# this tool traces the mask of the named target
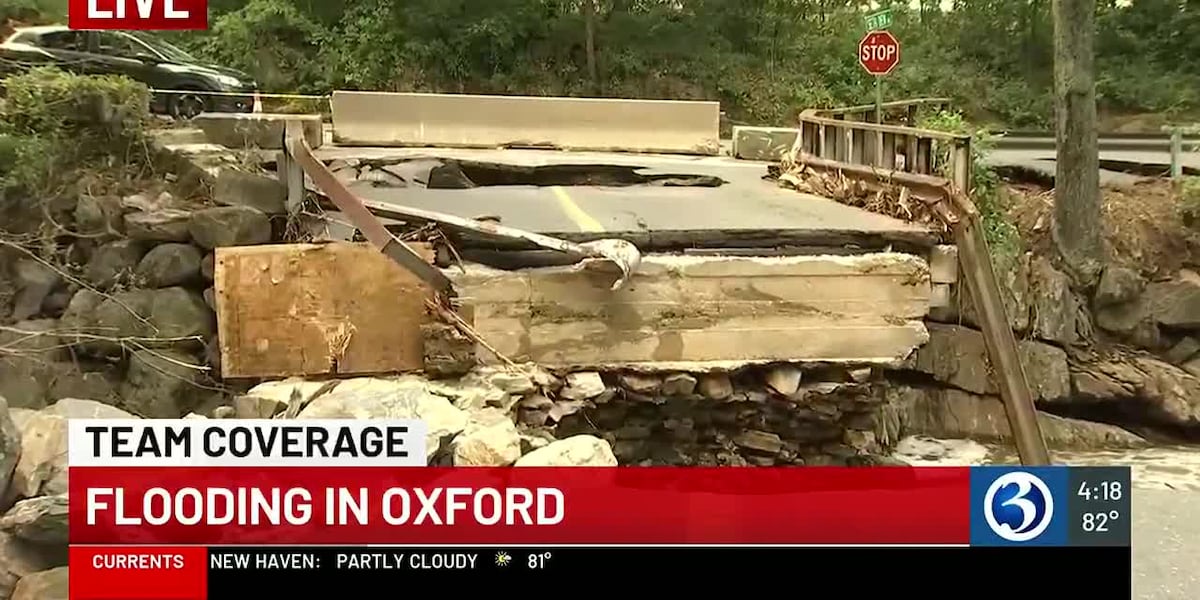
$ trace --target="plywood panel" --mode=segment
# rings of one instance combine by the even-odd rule
[[[216,252],[215,285],[222,377],[231,378],[332,374],[360,374],[420,370],[424,364],[421,326],[425,319],[424,300],[429,290],[415,277],[366,244],[329,243],[220,248]],[[414,244],[414,248],[429,257],[430,248]]]

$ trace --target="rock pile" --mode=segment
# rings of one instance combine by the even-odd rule
[[[0,499],[0,598],[15,600],[65,600],[68,596],[67,546],[68,542],[67,457],[68,434],[67,423],[69,419],[110,418],[134,418],[129,413],[95,401],[66,398],[40,410],[10,408],[4,399],[0,397],[0,484],[4,491]]]
[[[1027,256],[999,274],[1012,330],[1018,335],[1025,373],[1040,408],[1050,413],[1116,425],[1152,438],[1200,440],[1200,275],[1185,269],[1169,280],[1147,282],[1136,271],[1118,266],[1108,266],[1095,289],[1085,294],[1072,289],[1069,277],[1043,257]],[[904,368],[903,385],[891,394],[900,411],[917,411],[908,421],[913,433],[990,439],[1008,437],[974,308],[965,289],[958,289],[955,308],[934,311],[931,318],[946,324],[930,324],[930,340]],[[1072,421],[1066,431],[1049,424],[1051,440],[1069,446],[1144,444],[1138,437],[1100,424]]]
[[[65,228],[78,234],[62,241],[69,264],[56,265],[31,255],[20,257],[11,270],[15,282],[10,325],[0,330],[0,391],[14,407],[40,409],[62,398],[88,398],[117,405],[141,417],[177,418],[192,410],[209,411],[220,398],[210,374],[218,359],[212,285],[215,247],[270,243],[275,237],[277,217],[284,213],[284,190],[273,177],[226,169],[217,175],[211,204],[186,201],[167,192],[136,194],[122,198],[82,196],[63,216]]]
[[[871,464],[884,451],[874,432],[883,389],[869,369],[848,370],[835,368],[803,370],[789,365],[750,367],[733,372],[655,373],[625,371],[552,373],[532,365],[510,370],[481,367],[459,379],[432,381],[416,376],[348,379],[329,383],[293,380],[261,384],[236,401],[228,416],[260,414],[264,405],[272,415],[293,412],[300,418],[419,418],[429,425],[429,464],[462,466],[681,465]]]

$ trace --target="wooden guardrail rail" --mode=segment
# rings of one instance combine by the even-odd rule
[[[799,134],[792,152],[793,156],[804,154],[815,158],[868,167],[876,170],[923,175],[940,175],[947,178],[960,190],[970,190],[971,162],[970,136],[901,126],[834,119],[820,116],[814,111],[806,111],[799,116]]]
[[[933,97],[901,100],[882,103],[879,107],[882,114],[878,114],[876,105],[872,104],[816,110],[816,116],[840,120],[867,122],[917,127],[920,117],[927,111],[938,111],[950,109],[952,102],[949,98]]]

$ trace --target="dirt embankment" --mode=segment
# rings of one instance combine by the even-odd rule
[[[1137,271],[1150,280],[1171,277],[1181,269],[1200,266],[1200,229],[1188,226],[1184,221],[1179,192],[1168,180],[1148,179],[1131,185],[1105,186],[1102,191],[1105,234],[1111,261]],[[1036,184],[1015,183],[1007,186],[1009,197],[1009,212],[1029,249],[1040,255],[1053,257],[1052,247],[1053,190]]]

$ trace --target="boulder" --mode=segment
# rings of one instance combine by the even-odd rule
[[[48,400],[53,401],[60,401],[64,399],[82,398],[109,403],[117,403],[119,379],[108,372],[99,372],[95,371],[87,372],[81,370],[72,362],[66,362],[61,365],[61,369],[51,383],[48,393]]]
[[[1035,337],[1064,346],[1074,344],[1077,339],[1076,320],[1079,311],[1076,299],[1070,288],[1070,280],[1068,276],[1055,268],[1049,261],[1041,257],[1034,257],[1030,264],[1030,282],[1033,317],[1032,326]]]
[[[1110,403],[1119,407],[1122,411],[1142,416],[1150,421],[1174,427],[1193,428],[1200,426],[1200,378],[1179,367],[1146,356],[1124,356],[1098,361],[1071,365],[1071,375],[1077,401]]]
[[[62,283],[62,278],[57,272],[41,262],[27,258],[16,261],[14,270],[16,294],[13,300],[12,320],[22,321],[39,315],[46,299],[56,287]]]
[[[647,395],[652,395],[657,393],[660,389],[663,380],[658,375],[652,374],[631,372],[620,374],[618,378],[620,384],[624,389],[638,394]]]
[[[556,441],[533,451],[517,460],[514,466],[521,467],[555,467],[578,466],[613,467],[619,465],[608,441],[589,435],[577,435],[565,439]]]
[[[1016,332],[1023,333],[1030,329],[1030,257],[1026,255],[1018,258],[1010,265],[995,270],[1011,328]],[[953,300],[948,308],[931,308],[929,319],[939,322],[979,327],[979,319],[967,286],[963,282],[953,286]]]
[[[58,321],[51,319],[39,319],[14,323],[6,330],[0,332],[0,348],[6,349],[0,363],[0,395],[5,396],[12,407],[40,408],[46,404],[55,381],[64,375],[79,371],[70,360],[70,354],[62,345],[61,329]]]
[[[1153,283],[1147,286],[1144,294],[1148,303],[1150,316],[1160,325],[1171,328],[1191,330],[1200,330],[1200,274],[1184,270],[1178,278],[1170,281]]]
[[[69,569],[66,565],[51,569],[27,574],[18,581],[9,600],[69,600]]]
[[[39,411],[29,416],[21,429],[20,452],[8,491],[5,506],[18,500],[46,495],[64,494],[68,492],[67,452],[68,444],[67,418],[54,413]]]
[[[378,419],[415,419],[423,421],[427,427],[427,456],[432,457],[441,447],[441,443],[464,430],[468,421],[467,413],[457,408],[446,398],[432,393],[427,389],[425,381],[414,375],[394,378],[359,378],[343,380],[329,392],[316,398],[299,414],[299,418],[314,419],[331,418]]]
[[[765,454],[778,454],[783,448],[783,441],[778,435],[773,433],[755,430],[746,430],[734,436],[733,442],[742,448]]]
[[[660,394],[665,396],[676,397],[688,396],[693,394],[698,383],[696,378],[689,374],[685,373],[674,373],[664,377],[660,389]]]
[[[15,470],[22,451],[22,434],[10,414],[7,402],[4,398],[0,396],[0,490],[6,490],[13,479]]]
[[[86,279],[99,288],[106,289],[121,283],[127,283],[144,255],[146,250],[142,243],[135,240],[119,240],[102,245],[96,250],[91,259],[84,268],[84,275]]]
[[[886,402],[876,434],[879,439],[894,441],[910,435],[923,435],[938,438],[963,438],[987,442],[1011,442],[1012,436],[1003,403],[995,396],[981,396],[950,388],[919,388],[904,386],[891,386],[885,392]],[[1116,426],[1064,418],[1040,412],[1037,418],[1047,445],[1061,449],[1138,447],[1147,445],[1145,440]]]
[[[918,350],[912,362],[912,369],[926,374],[943,383],[977,394],[998,394],[992,373],[986,343],[981,332],[965,327],[951,325],[929,324],[930,341]],[[1071,392],[1067,353],[1060,348],[1031,340],[1022,340],[1017,345],[1031,390],[1036,400],[1055,401],[1068,397]]]
[[[243,395],[234,399],[233,404],[236,418],[247,419],[266,419],[271,418],[287,409],[288,404],[274,399]]]
[[[1200,354],[1200,340],[1192,337],[1185,337],[1173,346],[1166,356],[1167,360],[1173,364],[1180,365],[1187,363],[1193,358]]]
[[[148,212],[171,208],[180,208],[183,204],[169,192],[163,191],[156,195],[148,193],[140,193],[127,196],[122,198],[120,202],[122,210],[128,212],[137,211]]]
[[[217,175],[213,191],[213,199],[216,203],[227,206],[244,206],[253,208],[267,215],[285,214],[287,192],[285,187],[278,177],[274,177],[261,173],[252,173],[235,169],[225,168]]]
[[[453,461],[455,466],[509,466],[521,457],[521,437],[507,413],[498,409],[489,408],[471,414],[465,429],[453,439]]]
[[[123,219],[126,234],[130,239],[151,242],[188,242],[191,236],[189,229],[192,213],[186,210],[164,208],[164,209],[126,214]]]
[[[203,339],[213,335],[215,327],[215,316],[199,294],[181,287],[171,287],[157,290],[141,289],[117,293],[101,301],[91,314],[76,314],[70,306],[64,321],[71,315],[72,327],[107,339],[84,339],[84,348],[96,354],[113,355],[123,353],[124,347],[120,338],[142,338],[141,344],[158,347],[179,346],[198,349],[203,343]]]
[[[1123,267],[1112,266],[1105,268],[1093,297],[1094,307],[1099,308],[1109,307],[1126,303],[1138,298],[1145,286],[1145,282],[1135,270]]]
[[[76,231],[85,236],[101,236],[120,234],[122,208],[120,199],[113,196],[94,196],[83,194],[77,200],[73,213]]]
[[[61,416],[68,419],[126,419],[136,418],[136,416],[126,411],[102,402],[86,399],[63,398],[40,412]]]
[[[22,540],[39,544],[60,545],[68,545],[68,498],[66,493],[20,500],[0,519],[0,529]]]
[[[57,562],[48,556],[37,547],[5,533],[0,533],[0,598],[8,598],[12,600],[61,600],[68,597],[61,593],[61,586],[57,592],[52,589],[47,589],[39,583],[45,580],[41,573],[53,569],[62,571],[64,581],[66,568],[52,563]],[[22,585],[20,581],[30,577],[34,578]],[[58,596],[50,595],[58,592]]]
[[[802,378],[802,371],[794,366],[788,365],[782,365],[770,369],[765,376],[765,382],[768,388],[778,394],[784,396],[790,396],[796,393],[799,388]]]
[[[726,400],[732,396],[734,389],[730,378],[727,373],[719,372],[714,372],[701,375],[698,382],[698,390],[701,395],[710,400]]]
[[[555,404],[552,400],[541,394],[532,394],[519,401],[518,416],[521,423],[532,427],[539,427],[545,424]]]
[[[588,400],[600,396],[607,388],[598,372],[578,372],[567,375],[565,385],[560,392],[560,397],[566,400]]]
[[[181,285],[199,279],[202,256],[199,250],[190,244],[166,243],[152,249],[142,258],[135,271],[138,278],[146,287],[159,288]]]
[[[142,417],[176,419],[191,411],[196,402],[203,368],[192,355],[168,349],[141,349],[132,353],[129,364],[128,373],[121,394],[126,409]]]
[[[203,257],[200,268],[202,278],[207,281],[213,281],[215,278],[215,252],[209,252]]]
[[[510,369],[502,370],[483,367],[478,372],[478,378],[483,380],[486,384],[494,387],[506,393],[521,395],[534,392],[537,388],[531,374]]]
[[[271,241],[272,231],[269,218],[262,212],[246,206],[212,207],[192,213],[189,230],[194,241],[200,246],[210,250],[220,247],[264,244]]]

